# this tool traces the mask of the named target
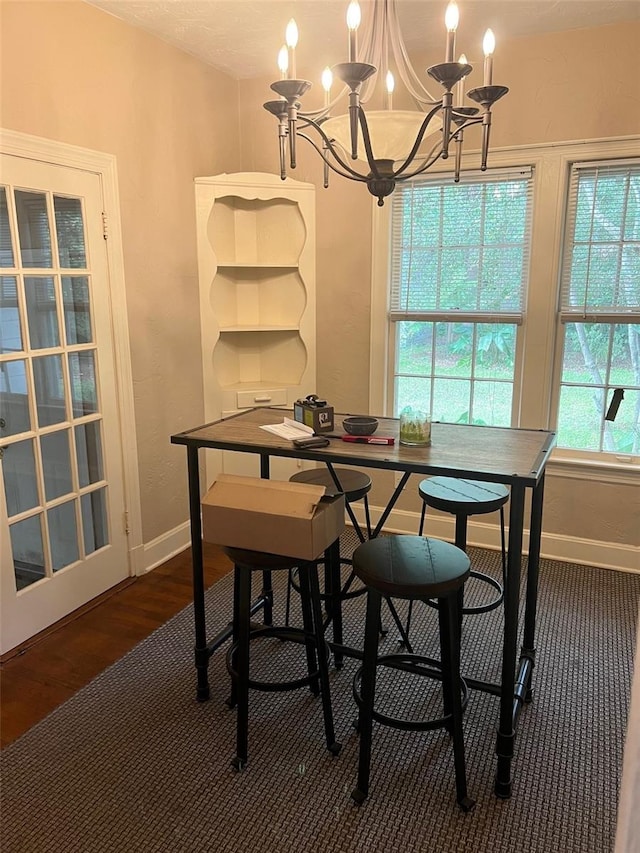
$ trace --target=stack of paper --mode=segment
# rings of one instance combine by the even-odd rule
[[[293,440],[313,436],[314,432],[312,428],[304,424],[285,417],[281,424],[266,425],[262,425],[261,428],[286,439]]]

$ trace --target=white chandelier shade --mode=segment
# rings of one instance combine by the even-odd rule
[[[372,144],[372,149],[376,160],[390,160],[394,162],[403,162],[411,150],[424,119],[424,114],[414,110],[378,110],[367,112],[367,122]],[[322,125],[325,132],[345,153],[349,152],[351,143],[349,115],[345,115],[327,118]],[[367,164],[367,157],[361,134],[358,138],[357,160]],[[442,129],[442,120],[436,116],[428,128],[429,137]],[[425,134],[424,145],[420,145],[420,154],[426,157],[429,139]]]

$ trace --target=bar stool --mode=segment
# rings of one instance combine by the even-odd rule
[[[470,562],[466,554],[455,546],[439,540],[407,535],[392,535],[371,540],[359,546],[353,554],[354,571],[367,588],[367,604],[363,664],[354,677],[353,687],[354,697],[360,708],[358,726],[360,737],[357,787],[352,792],[352,799],[359,805],[368,797],[371,756],[373,720],[393,728],[422,731],[444,728],[450,733],[453,743],[457,801],[465,812],[473,808],[474,802],[467,793],[462,715],[467,696],[467,687],[460,675],[460,633],[459,608],[463,588],[470,571]],[[441,662],[419,655],[409,653],[378,656],[378,630],[382,597],[388,596],[411,600],[438,600]],[[396,718],[375,709],[376,672],[379,666],[391,666],[442,681],[444,714],[440,718],[418,721]]]
[[[349,468],[335,468],[331,465],[324,468],[312,469],[299,472],[290,477],[289,481],[294,482],[325,486],[327,496],[344,492],[346,509],[360,542],[364,542],[371,537],[371,526],[368,496],[372,486],[371,478],[363,472]],[[340,546],[338,541],[324,553],[325,574],[324,579],[324,590],[321,594],[321,599],[325,604],[327,616],[324,626],[325,630],[329,622],[333,622],[333,639],[336,644],[342,644],[342,618],[341,605],[342,601],[364,594],[364,588],[351,589],[355,576],[352,569],[343,585],[341,578],[341,565],[351,566],[351,560],[340,556]],[[289,625],[291,595],[291,589],[300,590],[296,580],[296,573],[293,569],[289,574],[286,599],[285,624]],[[350,504],[363,499],[366,524],[366,538],[360,527]],[[337,668],[342,665],[342,656],[338,651],[334,656]]]
[[[466,552],[467,542],[467,529],[469,516],[500,511],[502,584],[487,574],[472,569],[469,576],[488,585],[496,591],[497,595],[485,604],[462,607],[462,614],[479,614],[488,612],[498,607],[503,601],[506,576],[506,550],[504,508],[509,496],[509,491],[504,485],[493,483],[438,476],[422,480],[417,488],[423,502],[418,535],[422,536],[427,506],[455,515],[455,546]],[[410,603],[405,632],[409,635],[412,607]]]
[[[227,668],[232,679],[232,690],[229,707],[237,706],[236,754],[231,763],[240,771],[248,762],[248,709],[250,688],[265,691],[283,691],[297,689],[308,685],[314,694],[321,696],[327,749],[336,756],[342,745],[335,740],[328,671],[329,648],[324,639],[317,565],[294,558],[229,547],[223,547],[224,552],[234,564],[233,633],[232,644],[227,653]],[[251,582],[253,572],[291,571],[294,567],[298,570],[301,593],[303,628],[268,626],[256,628],[251,626]],[[303,643],[306,647],[307,675],[287,681],[261,681],[250,678],[250,642],[260,637],[271,637]]]

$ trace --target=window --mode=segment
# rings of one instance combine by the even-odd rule
[[[559,446],[577,449],[635,454],[640,450],[640,164],[602,162],[573,165],[570,176],[562,267],[560,301],[563,346],[557,424]]]
[[[567,471],[591,463],[615,477],[626,477],[619,467],[640,466],[640,162],[637,137],[503,149],[493,153],[486,173],[463,170],[460,184],[454,184],[448,163],[439,164],[424,178],[397,187],[390,205],[373,212],[373,250],[370,394],[370,412],[397,416],[406,403],[420,403],[435,419],[557,430],[558,440],[554,457]]]
[[[527,289],[531,232],[532,170],[528,169],[466,175],[457,185],[448,176],[425,180],[397,189],[392,202],[392,230],[390,318],[394,343],[394,414],[410,403],[428,411],[434,420],[510,426],[512,419],[518,328],[522,323]]]

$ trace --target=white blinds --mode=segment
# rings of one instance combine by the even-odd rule
[[[570,175],[561,282],[560,306],[561,318],[565,321],[597,319],[618,322],[638,321],[640,309],[640,159],[615,162],[573,164]]]
[[[419,180],[396,189],[392,204],[392,234],[390,315],[392,320],[411,319],[478,319],[496,322],[521,322],[526,297],[531,229],[533,183],[531,167],[465,173],[456,185],[448,175]]]

